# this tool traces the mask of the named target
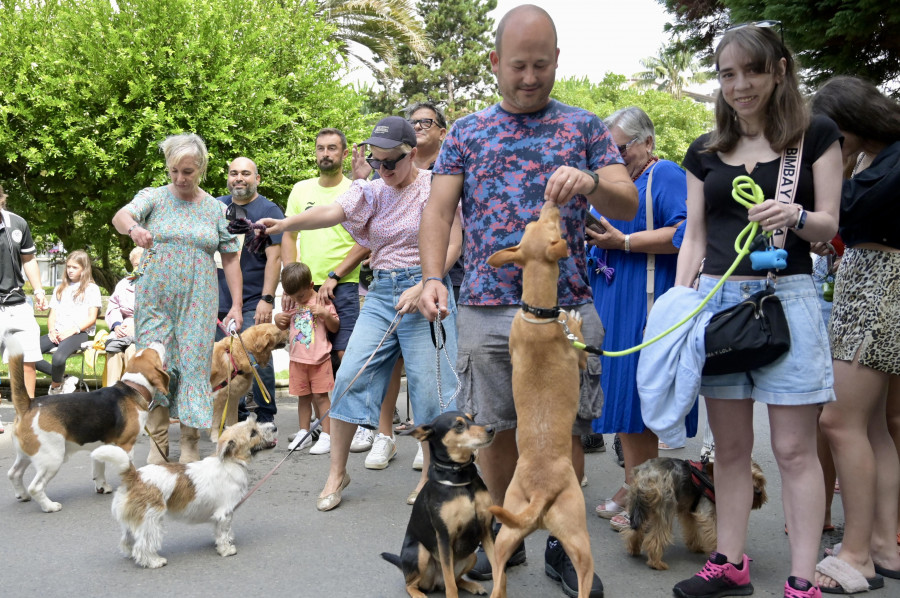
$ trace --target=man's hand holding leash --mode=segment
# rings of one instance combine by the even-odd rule
[[[449,313],[447,306],[448,290],[444,285],[442,280],[435,277],[429,277],[424,280],[424,284],[418,300],[418,309],[428,321],[433,322],[440,315],[441,319],[445,318]]]

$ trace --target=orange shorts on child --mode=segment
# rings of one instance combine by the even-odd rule
[[[334,389],[334,379],[331,359],[327,359],[319,364],[310,364],[290,361],[289,370],[289,391],[292,396],[304,396],[314,393],[327,393]]]

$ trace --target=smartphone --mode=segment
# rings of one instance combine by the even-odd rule
[[[590,211],[586,211],[586,217],[585,222],[586,228],[590,229],[599,234],[602,234],[606,232],[606,230],[601,223],[601,221],[592,215]]]

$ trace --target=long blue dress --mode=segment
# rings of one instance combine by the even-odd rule
[[[590,246],[588,261],[589,278],[594,297],[594,303],[606,330],[603,346],[604,350],[621,350],[640,344],[647,319],[647,253],[628,253],[618,250],[603,250]],[[593,421],[592,430],[601,433],[640,433],[646,429],[640,413],[640,399],[637,391],[636,374],[639,352],[620,357],[601,356],[602,371],[601,382],[604,398],[601,416]],[[686,220],[686,177],[684,171],[674,162],[661,160],[652,166],[654,171],[652,184],[654,229],[675,225]],[[639,196],[639,207],[635,218],[630,221],[610,220],[611,225],[625,234],[646,231],[646,190],[650,169],[646,169],[635,182]],[[674,285],[677,263],[677,254],[660,254],[656,256],[655,297],[659,296]],[[696,402],[687,420],[688,436],[695,436],[697,427],[697,407]],[[673,237],[673,245],[680,248],[686,226],[681,224]],[[614,270],[611,281],[598,269],[605,258],[606,265]],[[591,208],[595,216],[600,215]]]

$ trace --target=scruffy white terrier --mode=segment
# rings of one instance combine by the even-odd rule
[[[247,420],[225,429],[218,441],[216,453],[200,461],[187,464],[174,463],[148,465],[136,470],[124,450],[116,446],[103,446],[92,451],[92,458],[112,464],[123,478],[113,500],[112,513],[123,529],[120,549],[142,567],[157,568],[166,565],[167,560],[158,554],[163,535],[162,520],[164,516],[192,523],[212,522],[215,527],[215,542],[218,553],[224,557],[236,554],[232,524],[234,508],[245,494],[249,485],[248,465],[253,454],[267,445],[275,434],[270,424],[257,424],[255,414],[251,414]]]

